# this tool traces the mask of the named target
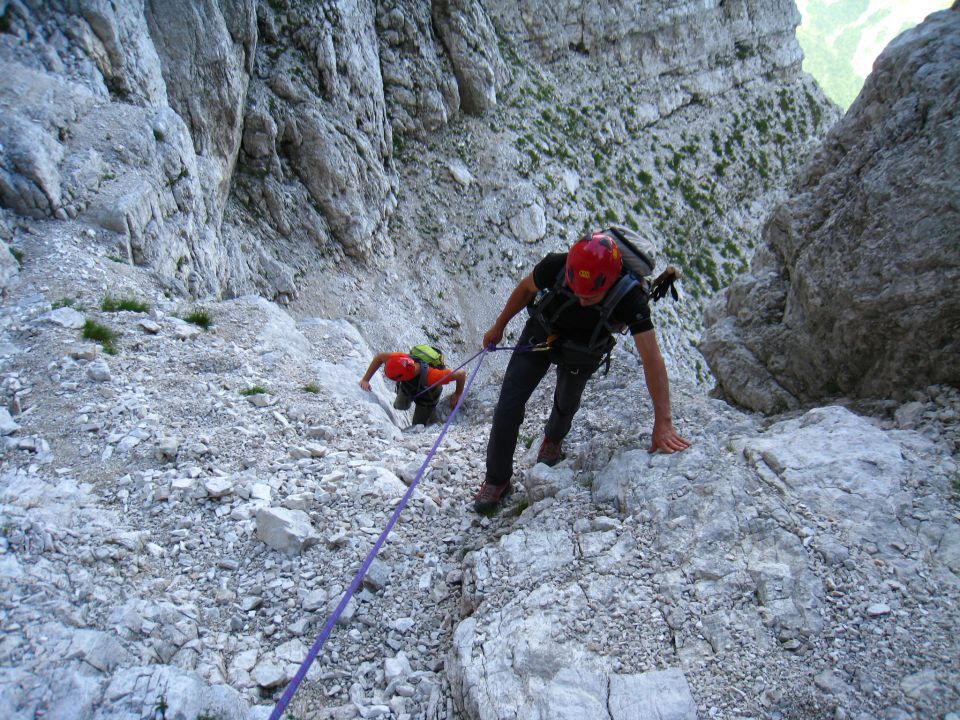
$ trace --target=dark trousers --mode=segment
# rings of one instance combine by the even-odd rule
[[[415,404],[412,425],[426,425],[432,422],[435,410],[443,390],[438,386],[418,395],[416,390],[407,386],[407,383],[397,383],[397,393],[394,403],[394,408],[401,410],[409,410],[411,403]]]
[[[513,475],[513,457],[517,443],[519,430],[525,415],[526,403],[553,363],[550,352],[514,352],[507,367],[494,415],[487,449],[486,470],[486,481],[499,485],[507,483]],[[562,441],[570,430],[573,418],[580,406],[581,397],[586,384],[597,367],[568,368],[558,364],[556,368],[556,386],[553,399],[553,407],[545,428],[545,436],[556,443]],[[533,321],[528,321],[517,343],[523,345],[529,342],[533,336]]]

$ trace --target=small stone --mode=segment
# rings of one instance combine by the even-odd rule
[[[302,600],[301,607],[306,611],[311,612],[323,607],[327,598],[326,592],[321,589],[315,589],[307,593]]]
[[[247,396],[247,400],[256,407],[262,408],[270,406],[276,402],[275,398],[265,393],[255,393],[255,394]]]
[[[319,458],[327,456],[328,450],[326,447],[313,443],[307,443],[305,446],[306,451],[308,452],[310,457]]]
[[[343,547],[348,544],[348,539],[347,532],[341,528],[332,535],[327,537],[326,541],[328,546],[332,548]]]
[[[257,538],[272,548],[292,555],[300,553],[317,543],[320,539],[316,534],[308,515],[301,510],[291,510],[280,507],[258,509],[256,516],[256,534]]]
[[[309,632],[311,623],[310,618],[304,617],[299,618],[288,626],[289,633],[295,636],[303,636]]]
[[[42,316],[42,319],[65,328],[74,329],[78,329],[83,328],[86,322],[85,316],[81,313],[69,307],[63,307],[51,311]]]
[[[914,429],[923,415],[925,408],[922,403],[915,401],[911,401],[898,408],[894,413],[894,417],[898,425],[902,428],[907,429]]]
[[[399,652],[392,658],[386,658],[384,661],[384,675],[388,684],[394,682],[401,682],[406,680],[412,672],[412,667],[405,653]]]
[[[337,624],[342,626],[349,625],[357,611],[358,605],[356,598],[350,598],[350,599],[337,620]]]
[[[523,208],[508,220],[510,230],[516,238],[523,242],[532,244],[543,238],[546,233],[546,217],[544,209],[538,202]]]
[[[288,496],[282,500],[282,506],[288,509],[306,511],[310,508],[313,502],[313,495],[306,493],[299,493],[299,494]]]
[[[277,658],[289,663],[294,663],[298,665],[302,662],[308,653],[308,649],[300,639],[292,639],[282,644],[275,649],[275,654]]]
[[[0,435],[8,435],[20,429],[20,427],[14,420],[6,408],[0,408]]]
[[[156,452],[156,456],[158,460],[167,461],[176,459],[180,443],[179,439],[174,437],[166,436],[159,440]]]
[[[265,661],[258,664],[250,674],[260,687],[267,689],[277,687],[286,683],[293,676],[286,673],[285,666],[273,661]]]
[[[415,622],[412,617],[404,617],[390,622],[389,627],[401,633],[406,633],[414,626]]]
[[[390,566],[377,558],[374,559],[362,581],[363,586],[374,591],[378,591],[383,589],[389,581],[391,570]]]
[[[389,715],[391,711],[388,705],[372,705],[370,706],[359,706],[358,709],[361,717],[366,719],[383,717]]]
[[[910,675],[903,678],[900,683],[900,687],[904,694],[913,699],[920,699],[926,697],[935,697],[939,686],[939,682],[936,670],[928,669]]]
[[[869,606],[866,611],[867,615],[874,617],[884,616],[891,612],[890,606],[884,603],[874,603]]]
[[[248,672],[256,666],[256,662],[258,658],[258,651],[255,647],[240,652],[235,655],[231,664],[231,668]]]
[[[257,500],[270,501],[272,497],[272,490],[271,486],[265,483],[254,483],[250,486],[249,493],[250,498]]]
[[[173,329],[173,334],[175,338],[184,341],[193,339],[202,333],[200,328],[192,324],[181,321],[175,321]]]
[[[192,489],[196,484],[194,478],[184,477],[173,478],[171,482],[171,491],[187,491]]]
[[[212,498],[221,498],[233,494],[233,484],[229,479],[225,478],[216,477],[207,479],[204,483],[204,487],[208,496]]]
[[[448,165],[448,169],[455,181],[461,186],[466,187],[470,185],[474,178],[467,167],[462,161],[457,159],[458,160],[452,160]]]
[[[604,516],[598,516],[593,521],[593,529],[599,532],[603,532],[616,529],[620,526],[620,523],[614,519]]]
[[[131,435],[121,439],[116,448],[118,454],[126,454],[128,453],[141,442],[141,439]]]
[[[97,382],[105,382],[111,380],[111,373],[108,365],[104,359],[97,359],[89,364],[87,371],[87,376],[91,379]]]
[[[72,359],[91,362],[99,356],[99,346],[95,344],[74,345],[68,349],[68,354]]]
[[[242,599],[240,607],[242,611],[247,612],[258,608],[263,604],[263,599],[258,596],[249,596]]]
[[[310,452],[306,448],[298,446],[294,446],[288,450],[288,454],[290,458],[295,459],[305,459],[311,457]]]

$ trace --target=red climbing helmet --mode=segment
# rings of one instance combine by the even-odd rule
[[[612,237],[608,234],[597,232],[582,237],[573,245],[568,253],[566,263],[566,283],[575,295],[587,297],[598,295],[608,290],[617,281],[622,269],[622,258],[620,250]]]
[[[411,380],[416,376],[417,372],[416,363],[409,355],[403,354],[396,354],[389,357],[385,365],[385,373],[388,378],[397,382],[402,382]]]

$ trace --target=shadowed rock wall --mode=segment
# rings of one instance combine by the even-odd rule
[[[733,400],[755,410],[774,412],[836,395],[877,399],[933,383],[960,383],[960,241],[960,121],[955,110],[960,104],[960,11],[955,7],[936,14],[892,43],[877,60],[861,94],[796,181],[792,197],[773,211],[764,229],[764,246],[756,253],[750,272],[736,281],[707,315],[701,348],[722,390]]]

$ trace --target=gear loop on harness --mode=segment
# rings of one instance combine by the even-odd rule
[[[496,346],[492,344],[487,348],[490,352],[497,351],[530,352],[546,351],[551,349],[553,344],[559,337],[555,335],[551,335],[546,339],[538,343],[530,343],[525,345],[509,346]]]

